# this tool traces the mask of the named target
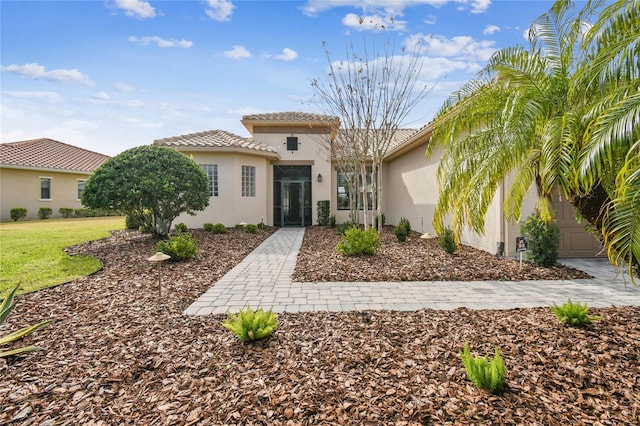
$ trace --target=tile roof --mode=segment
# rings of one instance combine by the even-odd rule
[[[319,114],[300,112],[277,112],[275,113],[253,114],[243,116],[241,121],[280,121],[287,122],[330,121],[340,120],[336,116],[332,116]]]
[[[397,129],[394,134],[393,138],[389,144],[387,152],[389,152],[400,146],[410,139],[418,131],[415,129]],[[344,137],[347,132],[347,129],[340,129],[338,132],[338,138]],[[363,130],[359,130],[359,132],[366,132]],[[372,130],[369,132],[374,132],[377,130]]]
[[[276,149],[269,145],[255,142],[252,138],[245,138],[223,130],[212,130],[154,140],[154,144],[163,146],[174,147],[198,147],[243,148],[268,153],[277,153]]]
[[[73,171],[92,172],[110,157],[105,155],[47,138],[42,138],[38,139],[28,140],[0,144],[0,165],[5,166],[16,166],[28,168],[49,169],[55,169]]]

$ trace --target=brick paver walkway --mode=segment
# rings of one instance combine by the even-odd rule
[[[425,308],[438,309],[453,309],[459,307],[478,309],[504,309],[522,307],[550,306],[554,302],[560,304],[570,298],[575,302],[586,302],[592,307],[604,307],[614,305],[640,305],[640,286],[633,286],[628,277],[619,272],[604,259],[580,259],[562,260],[566,264],[594,275],[594,279],[551,281],[521,281],[517,282],[493,281],[467,282],[336,282],[302,283],[292,282],[291,278],[304,234],[304,228],[280,228],[185,310],[185,315],[202,315],[235,312],[248,305],[254,308],[260,307],[278,312],[376,310],[383,309],[409,311]]]

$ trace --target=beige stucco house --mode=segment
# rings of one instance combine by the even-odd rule
[[[52,217],[59,217],[59,208],[69,208],[78,209],[82,207],[80,199],[84,184],[94,170],[110,157],[51,139],[37,139],[0,144],[0,220],[5,221],[10,220],[10,210],[15,207],[26,208],[28,212],[27,219],[37,219],[40,207],[48,207],[52,209]]]
[[[252,136],[246,138],[221,130],[208,131],[154,140],[155,145],[171,147],[193,158],[209,175],[211,200],[208,208],[195,216],[183,215],[175,220],[191,227],[201,227],[205,223],[220,223],[231,226],[243,221],[247,223],[263,223],[276,226],[307,226],[317,223],[317,200],[330,200],[331,213],[335,215],[338,223],[348,220],[347,194],[340,168],[331,156],[330,142],[336,135],[336,118],[322,115],[296,112],[244,115],[242,122]],[[438,196],[436,173],[439,157],[436,152],[430,159],[425,159],[425,150],[434,127],[428,125],[418,130],[402,129],[397,134],[384,160],[382,186],[384,194],[382,208],[388,224],[397,224],[401,216],[409,219],[414,230],[434,234],[432,219]],[[462,242],[487,251],[495,253],[499,243],[504,243],[504,253],[509,256],[515,256],[515,239],[519,234],[520,225],[507,222],[502,212],[506,182],[497,192],[486,217],[486,235],[479,235],[469,231],[462,234]],[[568,203],[560,202],[556,209],[562,233],[560,257],[587,257],[595,255],[599,250],[599,245],[595,238],[584,231],[582,225],[576,223],[573,208]],[[536,197],[532,195],[524,204],[523,219],[534,211]]]

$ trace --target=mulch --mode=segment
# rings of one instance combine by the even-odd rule
[[[98,425],[220,425],[224,424],[329,425],[529,424],[534,425],[600,424],[640,424],[640,307],[615,307],[590,310],[603,318],[584,328],[570,328],[559,323],[549,309],[419,311],[411,312],[379,311],[279,314],[279,327],[269,339],[255,344],[242,344],[220,325],[225,316],[185,317],[181,311],[272,232],[270,228],[253,235],[235,230],[220,236],[192,230],[200,245],[200,255],[188,262],[163,264],[163,294],[158,296],[156,268],[145,259],[155,252],[155,242],[138,233],[120,233],[109,239],[73,247],[71,253],[96,255],[105,265],[102,271],[71,283],[18,297],[17,307],[1,329],[0,334],[49,317],[55,322],[26,338],[22,344],[39,344],[45,350],[0,362],[0,424],[41,425],[93,424]],[[498,345],[507,367],[507,386],[500,396],[476,389],[466,377],[458,353],[467,341],[474,355],[491,355]]]

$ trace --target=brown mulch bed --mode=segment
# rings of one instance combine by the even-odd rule
[[[385,226],[381,234],[381,246],[374,256],[355,256],[349,257],[338,254],[335,248],[342,238],[335,228],[313,226],[307,227],[293,277],[295,282],[358,281],[446,281],[503,280],[507,281],[530,280],[549,280],[591,278],[587,273],[561,265],[548,268],[537,267],[524,261],[521,268],[519,261],[502,257],[461,244],[452,256],[438,246],[437,239],[422,240],[419,233],[412,231],[406,242],[400,242],[393,233],[393,227]]]
[[[71,249],[75,253],[93,254],[102,259],[106,268],[96,274],[58,287],[20,296],[14,312],[0,329],[2,333],[49,317],[54,323],[28,337],[23,344],[39,344],[45,350],[0,362],[0,424],[67,425],[86,424],[121,425],[268,424],[279,425],[356,424],[360,425],[493,424],[559,425],[574,424],[640,424],[640,307],[620,307],[590,310],[603,318],[584,329],[568,328],[558,323],[549,309],[421,311],[411,312],[373,311],[360,312],[279,314],[279,327],[272,337],[253,346],[240,343],[220,325],[225,316],[183,317],[182,311],[272,231],[252,235],[232,230],[228,235],[214,235],[196,231],[201,253],[194,261],[163,265],[163,295],[158,297],[156,269],[145,260],[155,251],[151,239],[128,233]],[[474,354],[491,354],[498,344],[507,367],[507,389],[498,397],[477,389],[467,380],[457,352],[468,341]]]

